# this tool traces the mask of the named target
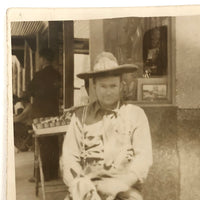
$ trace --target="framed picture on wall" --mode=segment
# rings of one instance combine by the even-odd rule
[[[167,85],[165,84],[143,84],[142,87],[142,101],[160,101],[167,100]]]
[[[170,86],[169,86],[167,81],[167,77],[164,77],[160,78],[138,78],[137,85],[137,98],[138,102],[153,103],[168,103],[170,100]]]

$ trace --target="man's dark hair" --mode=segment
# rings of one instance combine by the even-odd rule
[[[48,48],[44,48],[39,51],[39,56],[44,58],[51,62],[54,60],[54,53],[52,49]]]

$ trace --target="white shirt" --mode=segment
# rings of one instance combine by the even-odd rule
[[[142,183],[147,176],[149,169],[152,164],[152,150],[151,137],[147,118],[143,110],[138,106],[130,104],[121,104],[115,111],[103,110],[97,101],[88,106],[80,108],[73,114],[69,128],[63,144],[63,178],[65,183],[70,187],[75,179],[78,177],[85,176],[90,173],[102,169],[108,170],[115,169],[119,171],[130,172],[134,172]]]

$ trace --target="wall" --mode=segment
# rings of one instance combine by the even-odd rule
[[[199,29],[200,21],[200,16],[188,16],[186,17],[177,17],[175,25],[176,33],[176,103],[179,108],[177,115],[178,117],[177,131],[178,135],[178,143],[177,143],[179,152],[180,172],[180,200],[189,200],[187,199],[199,200],[200,198],[199,187],[200,189],[200,182],[199,178],[200,174],[200,167],[199,169],[200,161],[200,136],[199,132],[200,128],[199,122],[200,112],[200,83],[199,79],[200,71],[200,33]]]
[[[200,33],[199,29],[200,21],[200,16],[190,16],[185,17],[177,17],[176,20],[176,77],[176,103],[179,108],[200,108],[200,83],[199,79],[200,73]]]
[[[143,107],[144,110],[148,118],[151,132],[152,139],[153,155],[153,164],[148,175],[148,177],[144,185],[144,200],[179,200],[180,194],[180,184],[179,163],[179,159],[177,145],[177,126],[176,107]]]
[[[200,125],[199,120],[186,120],[182,121],[178,121],[177,127],[178,139],[179,160],[180,164],[180,196],[179,200],[199,200],[200,198],[200,194],[199,190],[200,186],[200,178],[199,180],[200,174],[200,133],[199,135]]]

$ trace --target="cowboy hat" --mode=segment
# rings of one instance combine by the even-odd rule
[[[86,72],[81,73],[77,74],[77,77],[83,79],[93,78],[102,76],[119,75],[125,73],[133,72],[137,70],[138,68],[139,67],[134,64],[127,64],[119,65],[117,61],[117,60],[112,53],[108,52],[101,52],[97,57],[92,71]]]

